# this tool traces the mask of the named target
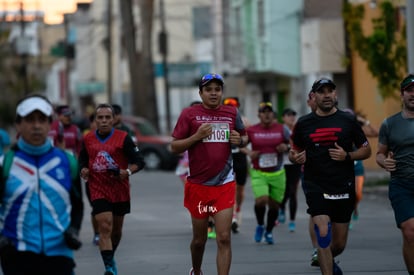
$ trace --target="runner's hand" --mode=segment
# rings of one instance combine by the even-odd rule
[[[289,152],[289,159],[293,162],[299,164],[304,164],[306,161],[306,151],[304,150],[300,152],[297,151],[293,149],[292,148]]]
[[[390,151],[387,156],[384,160],[384,166],[385,170],[390,172],[392,171],[396,171],[396,160],[394,158],[393,152]]]

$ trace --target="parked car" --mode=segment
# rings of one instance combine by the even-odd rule
[[[170,151],[170,144],[172,140],[171,136],[160,135],[154,126],[147,120],[141,117],[122,115],[123,122],[135,132],[137,141],[139,148],[143,155],[146,163],[146,168],[152,170],[171,170],[175,168],[180,157]]]

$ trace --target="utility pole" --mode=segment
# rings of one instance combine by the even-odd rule
[[[406,21],[407,43],[407,47],[408,53],[407,52],[408,63],[407,61],[408,67],[408,72],[410,73],[414,73],[414,16],[414,1],[412,0],[408,0],[406,5]]]
[[[355,100],[354,93],[353,83],[354,83],[352,71],[353,70],[352,51],[350,45],[350,37],[347,31],[346,27],[347,21],[343,19],[343,25],[345,49],[345,56],[347,60],[349,60],[348,64],[346,66],[346,82],[347,94],[346,96],[347,104],[350,108],[354,109]],[[344,0],[343,2],[343,6],[347,5],[348,4],[348,0]]]
[[[107,0],[107,53],[107,90],[108,102],[112,103],[113,97],[112,99],[113,89],[113,81],[112,76],[113,78],[112,70],[113,66],[112,53],[112,28],[113,20],[112,13],[113,7],[112,0]]]
[[[23,3],[21,0],[20,5],[20,14],[21,34],[21,40],[22,52],[20,53],[21,61],[21,75],[23,79],[24,96],[30,93],[30,89],[28,79],[28,52],[26,51],[28,48],[28,44],[27,46],[28,41],[25,37],[25,25],[24,10]]]
[[[168,52],[168,37],[165,24],[164,1],[160,0],[160,18],[161,30],[159,34],[159,50],[162,56],[162,62],[164,77],[165,102],[166,112],[166,129],[168,133],[171,131],[171,121],[170,100],[170,96],[168,76],[168,66],[167,62]]]
[[[65,80],[64,86],[67,103],[70,107],[71,101],[70,82],[71,62],[67,52],[69,44],[69,14],[64,14],[64,20],[65,40],[65,44],[64,42],[65,48],[65,75],[64,82]]]

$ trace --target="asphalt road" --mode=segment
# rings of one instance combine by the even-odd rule
[[[183,187],[178,177],[172,172],[157,172],[142,171],[132,177],[132,213],[126,216],[125,221],[123,238],[116,254],[119,275],[152,275],[156,274],[187,275],[191,266],[189,246],[191,238],[191,228],[189,216],[183,205]],[[253,236],[256,224],[253,211],[253,201],[249,180],[246,187],[246,199],[243,208],[243,221],[240,234],[233,234],[232,240],[233,254],[231,273],[236,275],[297,274],[320,274],[319,268],[309,266],[312,249],[307,229],[308,218],[302,190],[299,191],[299,208],[297,218],[296,233],[290,233],[286,224],[281,224],[274,230],[275,244],[271,245],[254,243]],[[395,225],[392,210],[384,192],[367,191],[360,205],[360,219],[354,225],[353,229],[350,233],[346,250],[337,258],[344,274],[360,274],[364,275],[385,274],[402,275],[406,273],[401,253],[401,235]],[[76,252],[77,275],[104,274],[103,267],[98,248],[91,243],[92,231],[88,215],[85,215],[81,236],[84,244],[80,251]],[[205,275],[216,274],[215,258],[216,254],[216,245],[214,240],[208,240],[202,267]],[[90,211],[86,198],[86,214]]]

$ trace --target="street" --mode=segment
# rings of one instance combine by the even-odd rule
[[[115,255],[120,275],[151,275],[156,274],[187,275],[191,266],[189,246],[191,238],[191,226],[188,212],[183,206],[183,186],[179,179],[173,172],[157,171],[142,171],[132,177],[131,183],[132,195],[132,211],[125,219],[123,238]],[[287,223],[279,225],[274,231],[275,245],[256,244],[253,239],[256,223],[253,211],[253,200],[249,179],[246,186],[246,198],[242,207],[243,221],[239,233],[232,236],[233,257],[231,269],[231,274],[239,275],[294,274],[320,274],[319,268],[309,266],[312,248],[307,228],[308,218],[303,193],[299,188],[299,206],[296,223],[296,232],[289,233]],[[367,275],[382,274],[407,275],[401,253],[401,235],[395,224],[391,207],[385,195],[367,191],[360,205],[360,219],[356,222],[350,232],[347,247],[343,253],[336,259],[345,274],[362,274]],[[104,269],[98,248],[92,244],[92,232],[89,215],[90,208],[85,197],[85,213],[81,236],[83,243],[81,250],[76,253],[76,275],[104,274]],[[205,275],[216,274],[215,258],[216,254],[216,245],[214,240],[208,240],[202,267]]]

